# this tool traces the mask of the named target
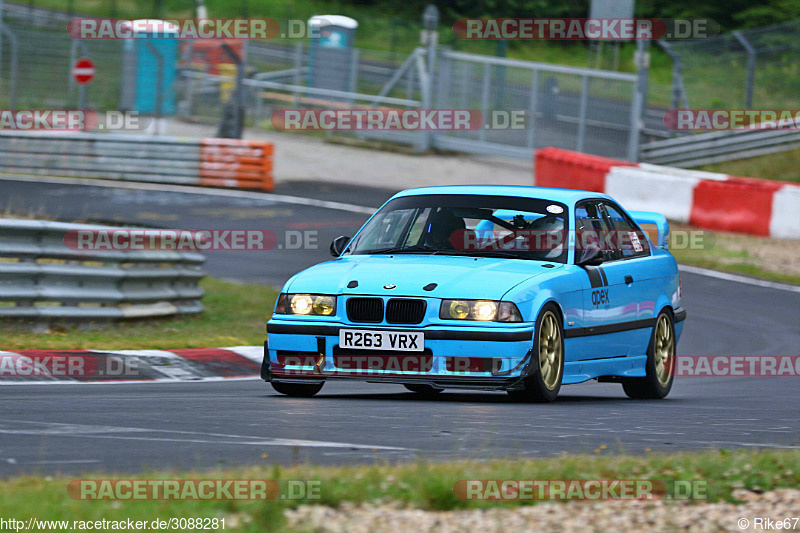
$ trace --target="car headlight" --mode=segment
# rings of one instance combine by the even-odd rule
[[[275,309],[275,314],[315,315],[329,316],[335,314],[336,306],[336,297],[332,295],[308,294],[292,294],[282,293],[278,299]]]
[[[442,301],[439,315],[441,319],[450,320],[466,320],[512,322],[521,322],[522,318],[518,309],[514,303],[505,301],[477,300],[447,299]]]

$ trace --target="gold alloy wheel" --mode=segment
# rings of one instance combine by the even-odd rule
[[[654,343],[654,357],[656,376],[661,386],[664,387],[668,385],[672,375],[672,367],[674,363],[674,352],[675,348],[674,337],[670,324],[669,319],[666,315],[661,315],[658,320],[656,328]]]
[[[551,311],[547,311],[543,316],[538,341],[538,348],[539,362],[542,379],[545,386],[548,390],[554,390],[559,383],[562,365],[563,349],[562,351],[561,335],[555,314]]]

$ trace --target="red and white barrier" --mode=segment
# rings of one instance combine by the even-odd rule
[[[609,194],[628,209],[659,212],[671,220],[714,230],[738,232],[780,238],[800,238],[800,223],[796,220],[800,209],[800,186],[779,182],[667,167],[641,163],[634,163],[550,147],[536,151],[534,185],[541,186],[589,190]]]
[[[0,386],[14,384],[34,384],[96,383],[206,381],[233,379],[252,379],[259,376],[263,350],[260,346],[243,346],[230,348],[159,350],[36,350],[0,351]]]

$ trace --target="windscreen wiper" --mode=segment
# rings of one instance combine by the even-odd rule
[[[452,255],[458,255],[478,257],[498,257],[528,260],[535,260],[532,258],[522,256],[516,253],[498,250],[438,250],[433,254]]]
[[[370,254],[392,254],[409,253],[430,252],[434,253],[441,250],[436,248],[422,245],[415,245],[411,246],[402,246],[394,247],[366,252]]]

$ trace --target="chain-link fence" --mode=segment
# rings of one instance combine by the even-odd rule
[[[679,63],[679,75],[673,78],[673,85],[681,82],[681,76],[686,99],[692,108],[745,108],[772,109],[797,108],[800,91],[800,19],[753,29],[725,33],[718,36],[699,40],[669,42],[667,46],[671,49]]]
[[[425,133],[394,132],[387,134],[352,132],[356,136],[459,151],[513,155],[529,158],[531,149],[551,145],[620,157],[630,156],[630,141],[637,124],[632,108],[635,75],[461,53],[440,46],[430,84],[423,86],[428,60],[422,48],[408,54],[351,49],[348,67],[336,72],[345,95],[311,84],[309,44],[301,41],[253,41],[219,42],[186,41],[179,44],[177,76],[165,93],[174,95],[176,113],[188,119],[219,122],[225,107],[235,95],[237,67],[229,51],[245,58],[240,104],[244,107],[247,126],[272,129],[271,119],[276,110],[288,108],[373,107],[463,109],[480,110],[491,127],[495,111],[520,110],[526,115],[523,129],[492,128],[438,135],[438,139],[421,140]],[[19,65],[15,80],[2,75],[4,87],[14,83],[25,90],[17,95],[17,108],[76,108],[79,103],[79,89],[71,75],[71,67],[79,57],[88,57],[96,64],[96,79],[88,85],[88,107],[99,110],[130,109],[130,100],[124,94],[136,80],[125,79],[125,50],[130,41],[104,40],[76,41],[63,32],[63,21],[37,19],[24,11],[8,13],[4,20],[18,42]],[[13,54],[3,53],[3,73],[9,72]]]
[[[553,146],[616,157],[629,157],[631,135],[639,135],[636,126],[640,110],[634,108],[635,75],[631,74],[512,60],[441,50],[436,90],[437,94],[436,108],[474,109],[482,111],[486,127],[471,131],[446,133],[436,137],[436,146],[465,151],[529,155],[535,147]],[[524,111],[524,126],[517,128],[496,127],[509,118],[505,116],[506,109]]]
[[[402,49],[421,28],[414,23],[397,24],[388,17],[360,22],[383,27],[388,40],[374,45],[385,50],[351,49],[351,56],[335,74],[345,95],[311,84],[309,42],[285,39],[227,42],[232,51],[245,59],[242,90],[236,93],[237,65],[221,42],[181,41],[173,80],[162,92],[180,117],[219,123],[232,96],[240,94],[247,126],[269,129],[274,111],[284,108],[321,108],[334,106],[410,108],[428,106],[444,109],[476,109],[489,120],[495,111],[522,110],[526,116],[524,130],[493,129],[441,134],[433,145],[445,149],[524,155],[541,146],[556,146],[618,157],[631,157],[633,145],[671,136],[662,118],[669,107],[720,108],[795,108],[800,83],[800,70],[796,59],[800,46],[800,20],[696,41],[680,41],[663,44],[670,56],[653,54],[656,61],[675,62],[671,88],[663,75],[653,77],[647,85],[647,106],[635,104],[636,74],[556,65],[464,53],[441,41],[429,88],[429,99],[426,103],[415,50]],[[5,30],[0,68],[0,108],[75,108],[81,104],[81,90],[71,76],[71,67],[79,57],[89,57],[96,65],[96,79],[86,87],[88,107],[98,110],[132,109],[131,87],[148,81],[126,75],[126,51],[132,43],[118,40],[74,40],[63,30],[69,14],[6,3],[3,19]],[[409,141],[408,134],[376,137]]]
[[[103,73],[102,82],[89,85],[86,89],[92,107],[99,110],[118,109],[120,105],[121,56],[122,42],[112,40],[78,41],[72,39],[65,30],[65,18],[54,16],[52,11],[33,11],[9,9],[5,7],[3,17],[5,31],[0,68],[0,106],[7,108],[76,108],[79,103],[79,89],[71,74],[71,67],[79,57],[90,57],[95,64],[97,71]]]

